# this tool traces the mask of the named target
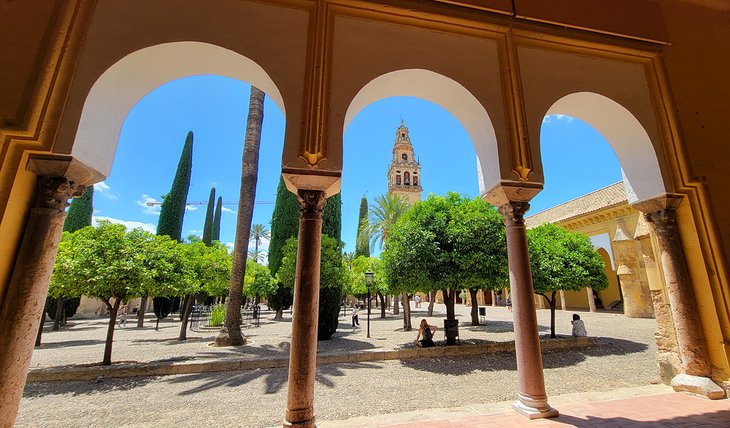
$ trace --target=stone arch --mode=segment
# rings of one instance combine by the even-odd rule
[[[592,92],[576,92],[562,97],[552,104],[545,115],[560,114],[577,118],[587,123],[603,136],[614,150],[621,166],[625,189],[629,203],[634,203],[652,199],[665,194],[666,190],[657,156],[649,136],[641,124],[631,112],[619,103],[603,95]]]
[[[403,69],[380,75],[362,87],[350,103],[345,115],[343,134],[354,117],[367,106],[382,99],[399,96],[411,96],[435,103],[444,108],[462,124],[470,137],[476,151],[480,194],[498,184],[501,177],[496,133],[490,117],[485,108],[473,94],[458,82],[441,74],[426,69]]]
[[[105,176],[109,175],[122,126],[130,110],[145,96],[161,85],[177,79],[198,75],[218,75],[248,82],[264,91],[286,116],[285,104],[279,89],[267,72],[252,60],[233,51],[208,43],[186,41],[160,44],[141,49],[126,56],[107,69],[94,83],[85,100],[71,154],[79,161],[95,169]]]
[[[608,280],[608,287],[600,292],[599,293],[604,305],[608,305],[617,300],[622,300],[619,281],[617,276],[612,267],[613,259],[609,248],[600,247],[595,249],[601,257],[604,263],[604,271]]]

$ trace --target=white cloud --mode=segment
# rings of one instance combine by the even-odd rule
[[[237,212],[229,208],[222,206],[221,209],[222,212],[231,213],[235,213]]]
[[[551,115],[545,116],[542,121],[543,124],[550,123],[554,120],[561,121],[566,121],[566,123],[570,123],[575,119],[571,116],[560,114],[553,114]]]
[[[104,181],[94,184],[94,190],[108,199],[113,200],[117,200],[119,196],[111,191],[111,187],[107,185]]]
[[[259,244],[259,251],[266,252],[268,251],[270,242],[270,239],[262,239]],[[249,243],[249,250],[253,250],[255,247],[255,242],[256,241],[252,240]]]
[[[156,233],[156,226],[152,224],[135,221],[129,221],[110,217],[98,216],[92,216],[92,225],[96,227],[98,220],[104,220],[108,221],[112,223],[121,224],[125,226],[129,230],[136,228],[140,228],[148,232],[152,233]]]
[[[196,206],[190,205],[186,205],[185,209],[187,210],[185,211],[194,211],[198,210],[198,207]]]
[[[231,251],[233,251],[235,247],[235,243],[233,242],[225,242],[224,245]]]
[[[135,203],[143,208],[143,213],[148,214],[155,215],[159,215],[160,211],[160,205],[158,204],[153,205],[149,205],[149,203],[159,203],[161,202],[153,198],[146,194],[144,194],[140,197],[143,199],[135,201]]]

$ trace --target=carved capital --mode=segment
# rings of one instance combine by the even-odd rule
[[[520,201],[508,201],[507,203],[500,206],[499,211],[502,216],[507,227],[524,227],[524,214],[529,210],[530,206],[528,202]]]
[[[667,208],[649,212],[644,214],[645,219],[654,226],[654,230],[657,236],[673,238],[678,236],[678,231],[676,211],[674,208]]]
[[[35,205],[36,208],[43,208],[54,209],[60,211],[64,211],[69,204],[68,202],[71,198],[80,196],[84,193],[85,186],[80,185],[63,177],[38,176],[38,190]]]
[[[326,197],[324,191],[314,190],[297,190],[297,197],[300,204],[300,212],[302,216],[314,216],[321,217],[326,204]]]

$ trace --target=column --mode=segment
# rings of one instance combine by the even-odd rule
[[[300,216],[294,297],[294,311],[292,326],[288,381],[288,396],[284,427],[315,427],[314,404],[314,391],[316,363],[321,242],[322,214],[326,203],[325,192],[313,190],[299,190],[297,195],[300,203]]]
[[[519,400],[512,405],[515,410],[530,419],[554,417],[558,416],[558,411],[548,404],[545,389],[539,335],[535,308],[524,217],[525,212],[529,209],[529,203],[509,201],[499,208],[506,226],[509,273],[513,311],[516,356],[519,381]]]
[[[586,289],[588,301],[589,309],[590,312],[596,312],[595,297],[594,299],[593,289],[589,287],[586,288]]]
[[[0,305],[0,335],[3,343],[0,349],[0,420],[12,425],[16,417],[40,321],[40,316],[44,309],[49,283],[66,214],[65,209],[70,198],[81,194],[84,188],[63,177],[39,176],[35,203],[30,211],[12,275]]]
[[[566,311],[567,309],[567,304],[564,290],[559,290],[559,294],[561,301],[561,309],[562,311]]]
[[[681,195],[666,195],[653,201],[639,204],[638,208],[643,212],[647,221],[652,224],[657,239],[659,256],[663,267],[663,273],[676,334],[682,373],[674,377],[671,382],[675,390],[683,390],[704,395],[712,399],[722,398],[725,392],[710,380],[711,367],[696,300],[679,236],[676,209],[682,201]]]
[[[710,369],[705,340],[700,322],[696,300],[691,284],[678,233],[675,210],[669,208],[651,212],[645,214],[647,221],[653,224],[658,243],[665,281],[680,350],[683,371],[687,374],[706,377],[710,375]]]
[[[495,291],[493,290],[491,290],[491,292],[492,306],[495,307],[497,306],[496,295]]]

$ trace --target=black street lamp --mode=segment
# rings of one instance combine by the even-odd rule
[[[367,297],[368,299],[367,322],[367,338],[370,338],[370,325],[371,303],[371,288],[373,281],[374,273],[368,269],[364,274],[365,274],[366,285],[368,293]]]

